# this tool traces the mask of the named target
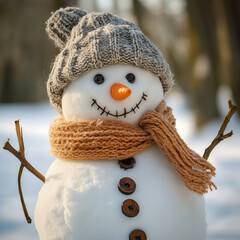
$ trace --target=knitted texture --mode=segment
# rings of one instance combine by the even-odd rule
[[[77,8],[66,8],[59,10],[52,14],[47,23],[46,31],[54,42],[61,50],[55,61],[47,83],[47,88],[50,101],[59,113],[62,114],[62,106],[61,104],[63,92],[70,82],[78,78],[83,74],[93,69],[98,69],[108,65],[121,64],[128,64],[150,71],[158,76],[162,84],[165,95],[170,90],[173,84],[173,76],[168,64],[158,49],[141,31],[137,26],[130,22],[108,13],[99,13],[97,12],[87,13]]]
[[[106,120],[65,121],[63,117],[57,117],[51,124],[49,133],[51,148],[51,154],[56,157],[67,160],[99,160],[108,159],[119,160],[128,158],[151,147],[155,142],[161,148],[169,160],[174,166],[188,189],[202,195],[207,192],[208,188],[212,189],[215,185],[211,181],[212,176],[215,176],[215,168],[205,159],[201,157],[187,146],[177,132],[175,125],[175,119],[170,108],[166,104],[163,100],[156,111],[150,111],[145,114],[141,120],[138,126],[125,123],[120,121]]]

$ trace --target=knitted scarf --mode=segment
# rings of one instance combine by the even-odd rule
[[[207,192],[208,188],[216,187],[211,180],[212,176],[215,176],[215,168],[205,159],[200,156],[188,147],[179,135],[175,127],[175,119],[172,113],[172,109],[166,105],[165,101],[162,101],[160,105],[157,107],[156,111],[152,110],[146,113],[139,122],[139,126],[124,123],[120,121],[106,120],[65,121],[63,117],[59,116],[51,123],[49,132],[51,148],[51,154],[58,158],[68,160],[101,160],[105,159],[114,160],[120,160],[128,158],[151,147],[152,145],[157,144],[160,149],[164,152],[168,159],[174,166],[188,189],[202,195]]]

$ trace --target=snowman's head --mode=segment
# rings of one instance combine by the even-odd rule
[[[137,26],[130,22],[109,13],[88,13],[77,8],[70,7],[56,11],[48,20],[46,29],[50,37],[61,50],[55,61],[47,83],[47,89],[51,104],[56,108],[56,110],[68,120],[97,119],[97,118],[119,120],[131,123],[137,123],[142,115],[148,110],[156,108],[156,107],[171,88],[173,84],[173,76],[168,64],[158,49],[141,31]]]
[[[77,121],[82,120],[105,119],[118,120],[133,124],[137,124],[143,114],[149,110],[156,108],[163,98],[163,88],[158,76],[149,71],[134,66],[128,65],[117,64],[104,67],[100,69],[95,69],[90,71],[71,83],[64,91],[62,99],[62,110],[65,120],[72,120]]]

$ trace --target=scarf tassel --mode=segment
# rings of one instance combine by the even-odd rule
[[[173,164],[177,171],[180,175],[185,184],[188,189],[197,193],[201,195],[208,192],[207,190],[209,187],[212,191],[212,187],[216,188],[215,184],[211,180],[212,176],[215,176],[215,168],[205,159],[190,149],[179,135],[174,127],[174,123],[170,124],[168,120],[164,116],[155,111],[148,111],[144,116],[140,123],[141,127],[152,136],[156,144],[163,150],[167,157],[169,161]]]

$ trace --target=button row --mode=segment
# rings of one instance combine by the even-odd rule
[[[140,210],[138,203],[135,200],[131,199],[126,199],[122,204],[122,211],[125,216],[129,217],[133,217],[137,216]],[[121,179],[120,180],[118,184],[118,188],[120,192],[126,195],[131,195],[129,194],[135,193],[134,192],[136,188],[136,184],[134,180],[130,178],[126,177],[125,177]],[[131,232],[129,236],[129,240],[147,240],[147,236],[146,236],[145,232],[139,229],[136,229]],[[136,162],[134,158],[133,157],[123,160],[119,160],[119,166],[125,170],[133,168]]]

